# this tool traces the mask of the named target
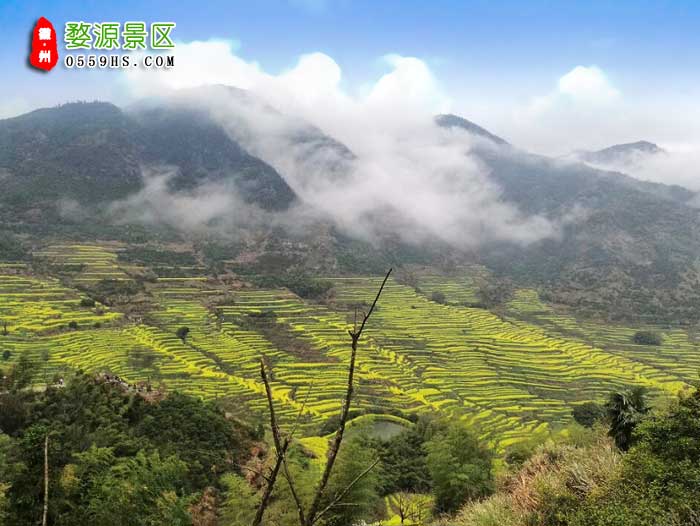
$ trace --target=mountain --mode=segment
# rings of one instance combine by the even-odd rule
[[[542,215],[560,225],[560,235],[525,246],[512,243],[487,243],[480,250],[480,260],[490,268],[521,283],[528,282],[546,290],[549,298],[594,313],[607,312],[610,316],[664,319],[696,319],[700,317],[697,307],[700,301],[700,210],[692,206],[693,192],[681,187],[640,181],[622,173],[597,169],[582,163],[561,160],[528,153],[492,140],[498,147],[474,145],[472,152],[489,168],[490,176],[500,186],[503,200],[515,204],[524,213]],[[481,137],[494,137],[491,133],[465,120],[467,130]],[[634,147],[634,151],[659,151],[651,146]],[[462,121],[453,117],[448,124]],[[613,151],[627,151],[623,146]],[[438,120],[439,125],[446,126],[445,121]]]
[[[435,120],[437,125],[444,128],[458,127],[479,138],[488,139],[489,143],[474,145],[472,150],[491,170],[491,174],[501,186],[506,200],[517,202],[526,211],[536,213],[551,211],[559,205],[569,206],[580,197],[579,190],[592,185],[611,185],[611,190],[623,191],[631,189],[666,199],[687,204],[697,197],[696,193],[684,187],[643,181],[619,171],[598,168],[587,165],[579,157],[559,159],[530,153],[513,146],[508,142],[475,123],[458,116],[450,114],[437,116]],[[616,145],[597,152],[587,152],[589,156],[612,157],[636,154],[666,154],[665,150],[652,143],[641,141],[634,143]]]
[[[295,199],[294,193],[279,173],[267,163],[250,154],[221,127],[205,113],[195,109],[177,106],[157,106],[129,114],[136,127],[136,137],[140,146],[140,152],[142,160],[151,165],[163,164],[176,167],[177,173],[170,182],[170,188],[176,191],[190,190],[206,183],[224,182],[232,184],[236,192],[245,202],[255,204],[266,210],[285,210]]]
[[[168,108],[175,107],[197,108],[224,129],[229,136],[242,145],[252,154],[269,163],[284,175],[285,181],[302,197],[305,190],[323,180],[324,184],[343,184],[356,157],[348,147],[307,121],[283,113],[249,91],[225,85],[213,85],[182,90],[164,102]]]
[[[471,134],[478,137],[487,139],[497,145],[504,146],[509,145],[509,143],[498,136],[493,134],[484,128],[462,117],[452,114],[442,114],[435,117],[435,121],[438,126],[445,128],[459,128],[465,130]]]
[[[5,189],[0,199],[6,206],[18,205],[25,209],[52,205],[61,200],[72,200],[89,205],[124,198],[141,190],[144,185],[141,169],[152,166],[167,166],[176,172],[170,184],[175,191],[185,192],[209,181],[231,185],[245,201],[269,210],[284,210],[295,200],[295,194],[280,175],[267,163],[248,153],[217,124],[201,112],[184,108],[155,108],[134,112],[126,112],[107,102],[66,104],[58,107],[39,110],[17,117],[0,121],[0,172]]]
[[[668,153],[656,144],[646,141],[637,141],[637,142],[615,145],[596,151],[582,151],[575,154],[580,160],[588,163],[604,165],[609,165],[627,162],[630,158]]]
[[[2,200],[8,202],[27,199],[36,202],[64,197],[107,199],[122,198],[140,187],[139,155],[128,118],[115,106],[105,103],[77,103],[39,110],[17,117],[0,121],[0,168],[4,172]]]

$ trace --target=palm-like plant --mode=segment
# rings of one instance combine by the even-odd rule
[[[637,425],[649,410],[646,400],[646,388],[639,386],[624,391],[611,393],[610,397],[606,405],[607,418],[610,424],[609,436],[613,438],[618,448],[623,451],[627,451],[632,443],[632,433]]]

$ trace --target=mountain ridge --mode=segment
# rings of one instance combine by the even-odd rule
[[[112,201],[132,195],[143,188],[141,169],[144,165],[175,165],[178,171],[173,184],[175,190],[191,189],[207,181],[229,181],[245,201],[265,209],[280,210],[288,208],[295,199],[293,191],[272,167],[248,153],[213,122],[193,111],[171,109],[164,114],[154,110],[135,116],[107,102],[78,102],[34,111],[17,117],[0,121],[0,167],[9,175],[4,201],[12,200],[12,192],[17,191],[17,197],[37,201],[65,198],[86,202]],[[33,196],[27,196],[22,186],[31,188]]]
[[[479,137],[487,139],[499,146],[506,146],[511,145],[506,140],[492,133],[485,128],[465,118],[455,114],[440,114],[435,117],[435,121],[438,126],[445,128],[459,128]]]
[[[591,151],[579,151],[574,154],[576,157],[585,162],[601,164],[608,164],[623,161],[629,156],[640,155],[650,155],[667,154],[666,150],[660,147],[655,143],[643,140],[634,142],[617,144],[599,150]]]

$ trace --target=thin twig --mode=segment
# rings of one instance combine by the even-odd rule
[[[263,516],[269,504],[270,499],[279,470],[283,462],[290,441],[285,440],[281,447],[281,449],[277,450],[277,456],[275,464],[271,472],[259,506],[251,526],[258,526],[262,524]]]
[[[393,269],[390,268],[386,275],[378,292],[374,300],[368,313],[365,315],[359,331],[357,331],[358,340],[361,335],[364,329],[365,325],[372,313],[376,305],[390,275]]]
[[[48,455],[49,437],[48,432],[45,438],[44,449],[44,498],[43,511],[42,526],[46,526],[48,517],[49,495],[49,466]]]
[[[260,373],[265,386],[270,414],[270,419],[276,453],[276,459],[275,464],[268,478],[264,493],[251,526],[259,526],[262,522],[263,517],[269,503],[280,468],[283,464],[289,444],[288,438],[282,443],[280,439],[275,413],[271,389],[265,366],[264,358],[260,359]]]
[[[291,434],[282,441],[274,407],[272,389],[266,368],[264,356],[260,361],[260,372],[264,385],[269,408],[271,428],[277,456],[274,468],[266,479],[268,482],[252,526],[260,526],[271,496],[278,473],[282,468],[298,510],[300,526],[312,526],[334,506],[345,505],[340,502],[356,483],[377,465],[378,459],[359,475],[325,507],[318,511],[341,445],[354,391],[354,377],[358,343],[368,320],[374,310],[393,269],[389,269],[369,310],[363,317],[361,325],[357,328],[357,307],[355,311],[353,329],[348,331],[351,338],[351,353],[346,392],[341,412],[339,425],[330,445],[325,466],[308,513],[304,514],[304,507],[297,493],[289,471],[286,456],[293,435],[296,431],[303,413],[311,388],[302,404]]]
[[[303,505],[295,487],[288,465],[286,457],[283,460],[283,467],[284,471],[283,474],[288,484],[291,493],[296,505],[301,526],[305,521],[305,517]],[[308,389],[297,416],[294,426],[291,431],[289,436],[290,440],[293,438],[299,423],[313,386],[313,382],[311,382]]]
[[[281,441],[280,431],[275,412],[271,385],[268,377],[264,358],[260,358],[261,376],[264,384],[269,408],[272,434],[277,452],[281,451],[280,447]],[[304,524],[304,513],[302,504],[295,487],[290,473],[286,459],[286,446],[283,453],[278,459],[281,463],[284,475],[296,504],[301,524]],[[300,419],[305,403],[304,401],[297,417],[297,421]],[[284,441],[287,446],[291,440],[291,436]],[[274,478],[269,485],[274,485]],[[277,474],[275,472],[275,480]],[[276,469],[279,470],[279,465]],[[264,505],[267,506],[267,501]],[[263,508],[262,513],[265,513]]]
[[[366,313],[358,330],[355,325],[354,331],[349,331],[351,338],[351,354],[345,399],[342,408],[338,428],[333,439],[328,451],[326,463],[322,476],[318,485],[310,508],[306,516],[306,521],[305,526],[312,526],[316,520],[323,496],[325,490],[342,443],[345,428],[348,417],[354,390],[354,377],[358,343],[366,324],[374,309],[393,269],[389,269],[368,312]]]
[[[380,459],[376,459],[372,464],[361,473],[339,494],[333,499],[333,501],[317,514],[314,518],[312,524],[319,520],[322,516],[335,506],[339,505],[339,503],[355,485],[358,482],[372,470],[378,463]],[[345,505],[351,505],[350,503]]]
[[[274,443],[277,451],[280,451],[281,447],[280,435],[275,412],[273,400],[272,391],[266,369],[265,361],[264,357],[260,359],[260,373],[265,387],[269,410],[270,415],[270,419]]]

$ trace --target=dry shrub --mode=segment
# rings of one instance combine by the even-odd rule
[[[434,522],[430,523],[430,526],[525,526],[524,518],[513,509],[511,500],[508,495],[499,493],[481,501],[474,501],[469,503],[460,511],[456,517],[444,517]]]
[[[554,494],[571,496],[581,500],[594,491],[611,478],[619,466],[620,455],[610,439],[601,435],[592,445],[581,448],[549,442],[537,448],[533,456],[527,461],[519,472],[512,476],[507,485],[507,490],[511,497],[515,508],[525,514],[536,512],[541,507],[543,498]]]
[[[621,457],[611,440],[600,432],[593,441],[584,447],[578,447],[568,444],[560,444],[550,441],[536,448],[534,453],[515,474],[506,476],[500,481],[498,494],[482,501],[468,503],[455,518],[438,522],[435,526],[522,526],[540,523],[548,509],[560,498],[566,501],[581,502],[589,495],[601,489],[618,471]]]

